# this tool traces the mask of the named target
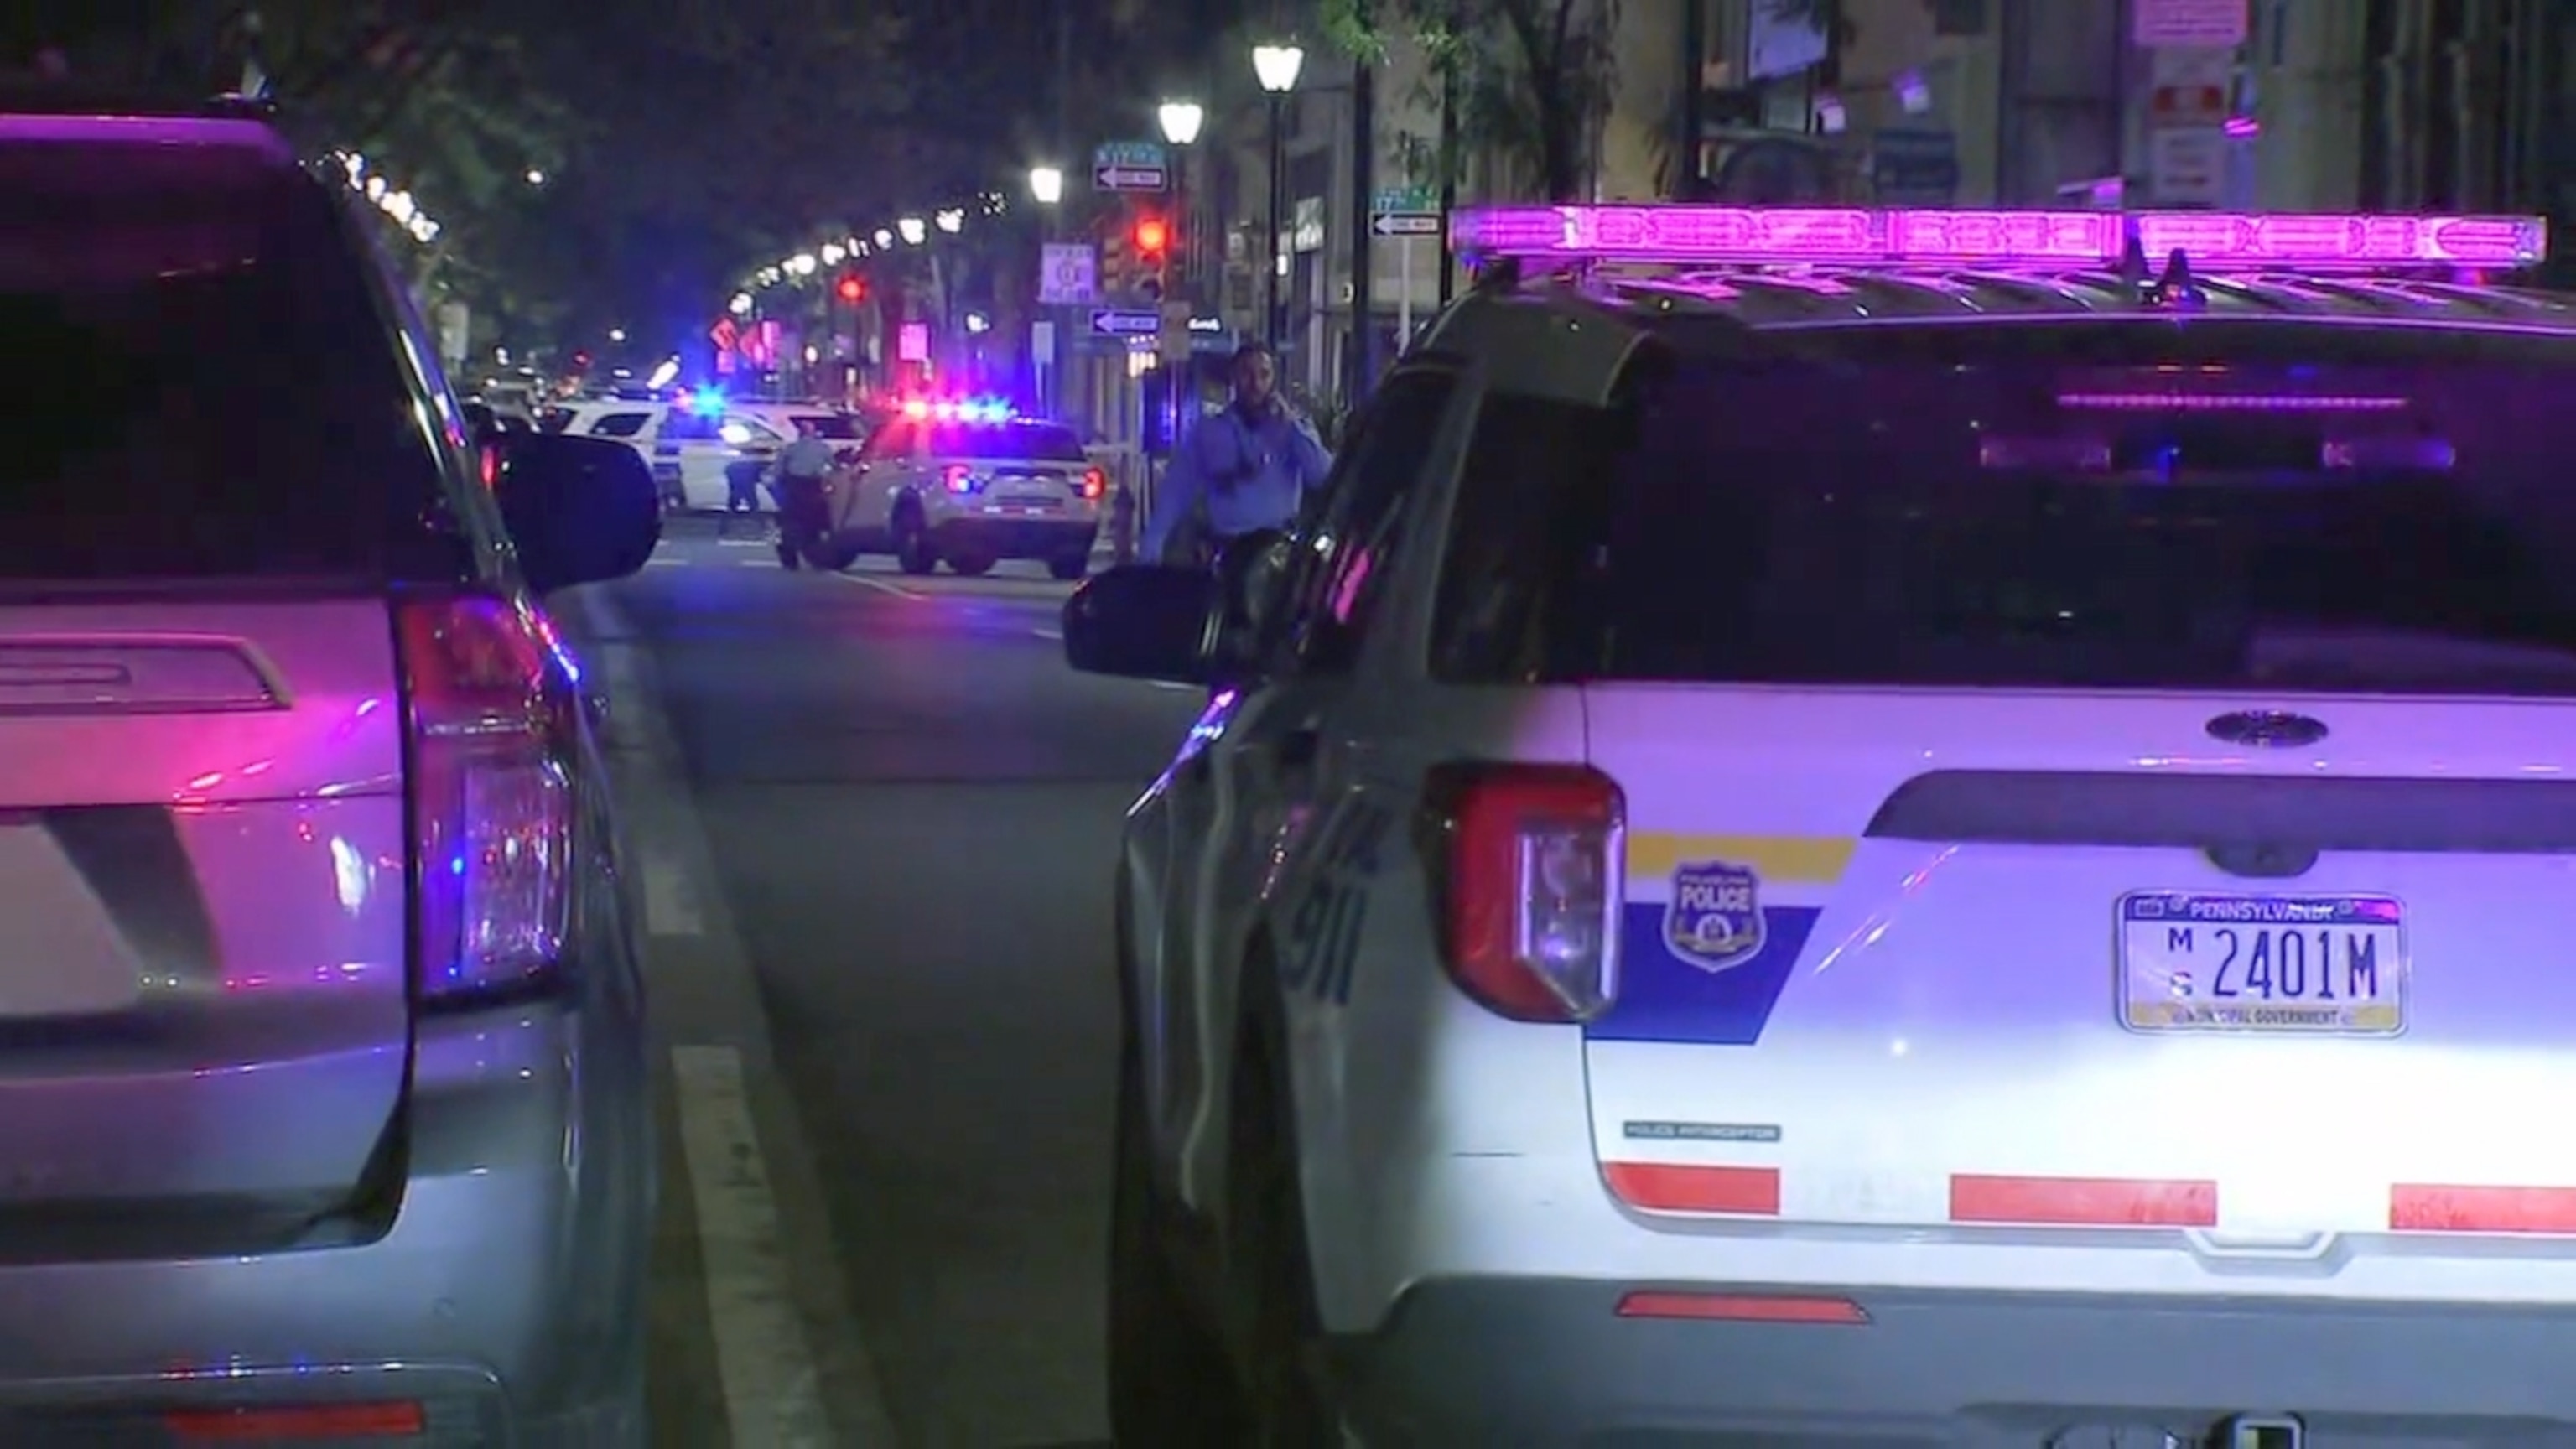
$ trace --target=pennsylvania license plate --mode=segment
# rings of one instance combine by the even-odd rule
[[[2119,1003],[2123,1022],[2132,1029],[2232,1034],[2396,1035],[2405,1030],[2408,970],[2402,905],[2387,896],[2300,896],[2141,891],[2121,897],[2116,912]]]

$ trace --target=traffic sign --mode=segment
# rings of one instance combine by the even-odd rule
[[[1042,249],[1039,301],[1047,305],[1086,305],[1099,300],[1098,275],[1098,256],[1095,248],[1088,243],[1048,243]]]
[[[1092,164],[1093,184],[1099,190],[1137,192],[1160,192],[1167,189],[1170,174],[1168,153],[1162,145],[1152,142],[1131,141],[1105,143],[1095,148]]]
[[[1373,217],[1372,229],[1377,236],[1405,238],[1421,236],[1436,236],[1441,230],[1439,216],[1435,213],[1380,213]]]
[[[1436,213],[1438,209],[1437,193],[1434,188],[1427,186],[1407,186],[1379,190],[1375,193],[1372,210],[1377,215],[1424,213]]]
[[[1114,337],[1151,336],[1159,334],[1163,320],[1157,311],[1101,309],[1091,312],[1091,330],[1097,335]]]

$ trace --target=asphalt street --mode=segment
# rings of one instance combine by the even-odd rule
[[[682,523],[640,576],[557,604],[607,712],[667,1072],[663,1234],[656,1274],[656,1439],[663,1444],[1008,1449],[1105,1443],[1101,1329],[1115,1018],[1109,889],[1121,812],[1165,762],[1200,702],[1193,691],[1076,676],[1063,665],[1056,624],[1068,587],[1023,564],[982,579],[904,577],[873,559],[844,574],[783,571],[766,550]]]

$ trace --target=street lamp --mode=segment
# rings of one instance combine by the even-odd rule
[[[542,187],[547,184],[547,175],[542,169],[530,168],[525,173],[525,181],[528,186],[535,187]]]
[[[897,221],[896,228],[906,244],[916,246],[922,245],[928,232],[923,220],[915,216],[902,217]]]
[[[1186,175],[1186,155],[1176,155],[1171,175],[1174,217],[1182,229],[1179,269],[1184,298],[1197,272],[1193,264],[1198,232],[1195,220],[1190,214]],[[1205,118],[1204,108],[1196,102],[1168,99],[1159,105],[1156,117],[1165,140],[1178,151],[1184,153],[1200,136]]]
[[[734,316],[748,316],[756,306],[755,299],[747,292],[737,292],[730,300],[728,309]]]
[[[1040,205],[1053,206],[1060,203],[1064,192],[1065,180],[1063,171],[1055,166],[1041,165],[1031,168],[1028,177],[1029,188],[1033,199]]]
[[[1158,107],[1157,116],[1164,138],[1174,146],[1190,146],[1200,135],[1204,121],[1204,108],[1198,104],[1185,101],[1165,101]]]
[[[1264,260],[1267,305],[1266,338],[1274,348],[1281,344],[1285,330],[1280,281],[1283,218],[1287,209],[1285,167],[1285,101],[1296,84],[1304,59],[1303,49],[1292,43],[1255,46],[1252,57],[1256,76],[1268,99],[1269,201],[1269,256]]]
[[[960,209],[948,209],[936,212],[933,219],[937,229],[946,234],[956,234],[961,231],[965,213]]]

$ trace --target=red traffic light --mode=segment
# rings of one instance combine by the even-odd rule
[[[837,294],[842,301],[853,304],[864,301],[867,295],[866,279],[854,273],[840,276],[836,288]]]
[[[1169,227],[1162,219],[1147,217],[1136,222],[1133,231],[1133,243],[1138,252],[1151,256],[1158,256],[1166,250],[1169,240]]]

